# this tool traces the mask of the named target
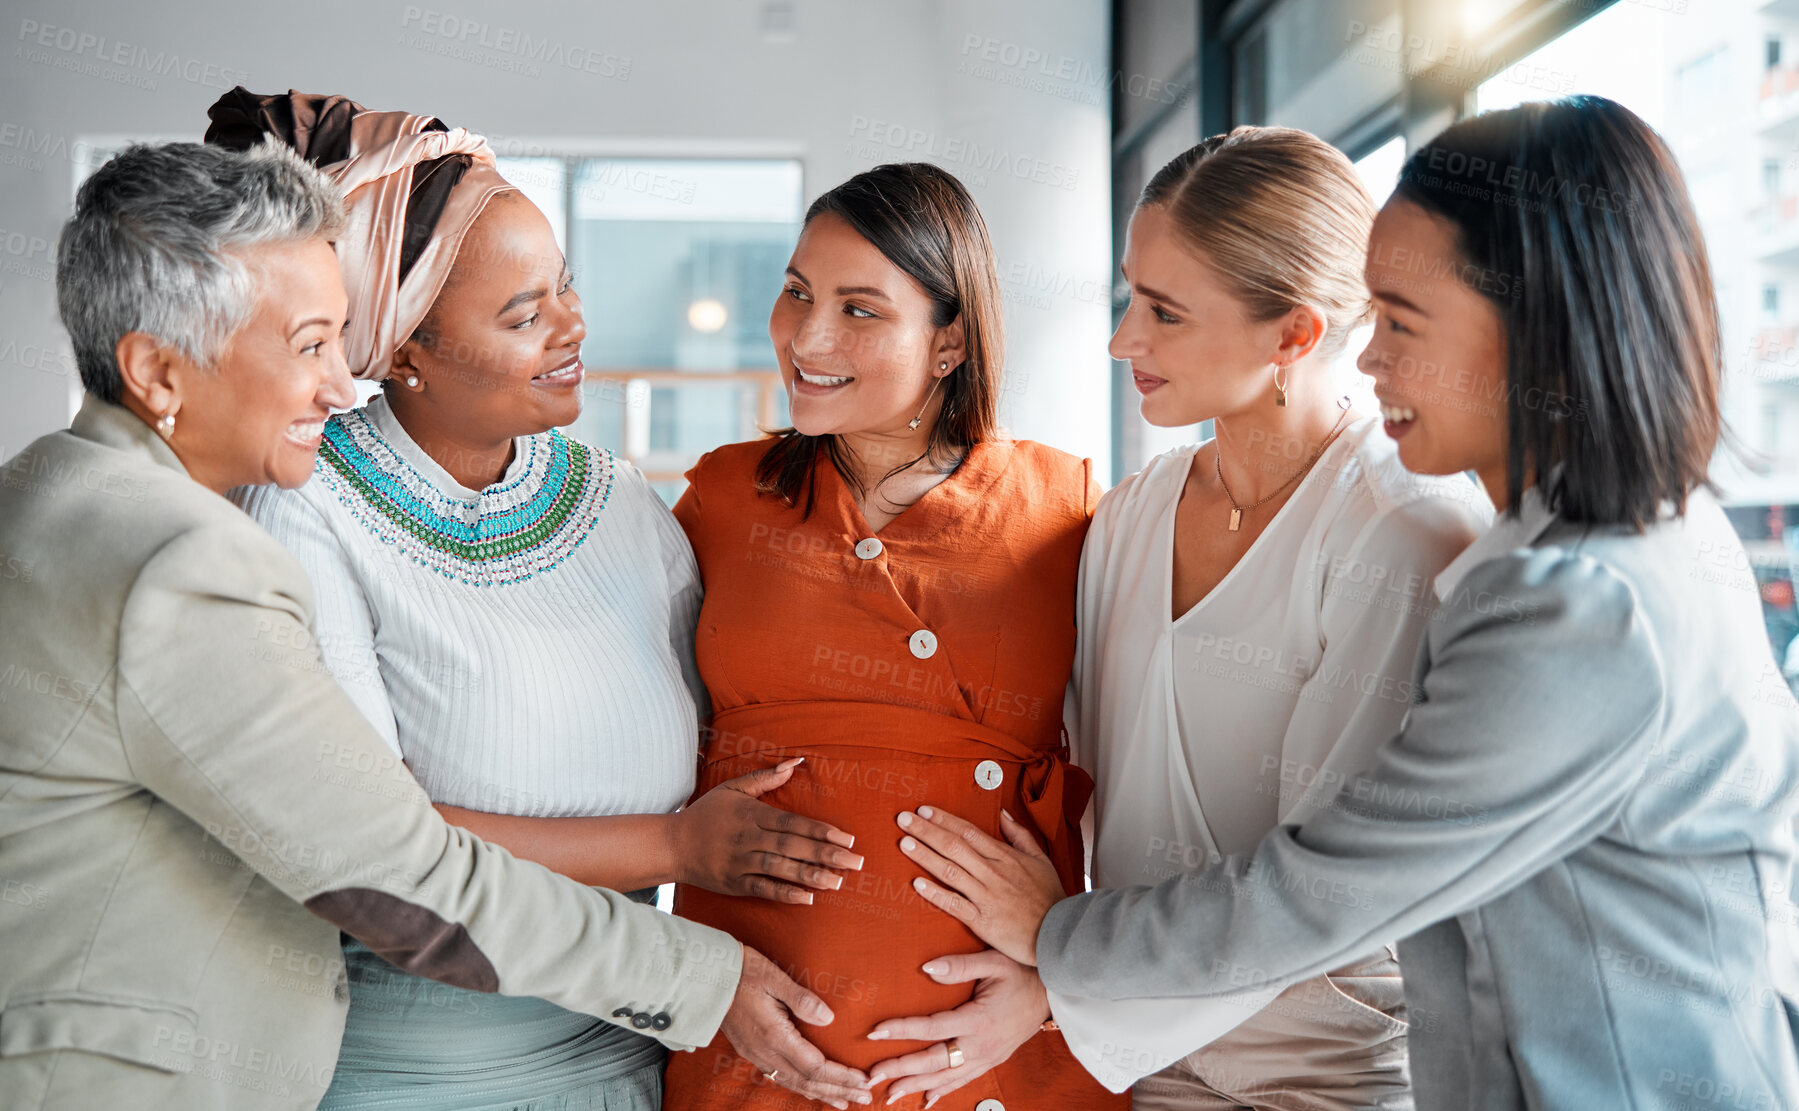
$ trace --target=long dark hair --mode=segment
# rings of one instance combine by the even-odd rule
[[[1515,514],[1528,476],[1535,475],[1548,507],[1570,521],[1645,528],[1668,503],[1683,513],[1690,493],[1709,484],[1707,469],[1722,428],[1718,396],[1722,359],[1719,319],[1706,249],[1682,176],[1668,147],[1642,119],[1608,98],[1578,96],[1479,115],[1451,127],[1407,159],[1395,194],[1450,222],[1466,261],[1512,281],[1481,284],[1503,317],[1507,351],[1507,504]]]
[[[942,404],[924,453],[888,472],[888,478],[927,457],[957,455],[995,436],[1003,346],[1000,296],[993,252],[984,220],[966,188],[949,172],[928,163],[883,164],[854,177],[819,197],[806,212],[806,223],[827,212],[838,216],[923,288],[933,303],[932,324],[941,329],[961,317],[965,341],[965,361],[942,379]],[[811,514],[817,494],[812,479],[819,451],[853,484],[859,481],[836,435],[808,436],[790,427],[773,433],[775,439],[756,469],[757,489],[795,506],[804,490],[806,516]]]

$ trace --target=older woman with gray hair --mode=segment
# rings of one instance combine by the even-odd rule
[[[231,495],[298,559],[314,586],[323,662],[450,821],[574,879],[653,901],[657,885],[679,880],[724,893],[800,903],[843,882],[835,868],[859,867],[848,833],[757,801],[796,774],[795,760],[725,782],[678,811],[694,791],[701,685],[693,659],[700,576],[684,532],[642,474],[627,461],[559,432],[580,414],[584,328],[580,300],[548,219],[500,175],[484,138],[420,113],[371,110],[341,95],[253,94],[239,87],[212,106],[208,142],[247,148],[273,136],[322,169],[345,192],[352,230],[334,244],[351,305],[345,347],[350,374],[383,383],[382,396],[327,421],[313,480],[298,490],[266,485]],[[351,999],[337,1075],[321,1111],[374,1111],[399,1105],[454,1111],[650,1111],[661,1106],[664,1049],[653,1039],[536,998],[500,999],[434,989],[360,944],[345,945]],[[804,1089],[804,1074],[758,1061],[760,1071]],[[849,1090],[805,1092],[847,1106]]]
[[[679,1048],[707,1044],[723,1024],[771,1065],[856,1088],[861,1075],[821,1062],[785,1020],[829,1021],[825,1005],[730,937],[554,875],[445,824],[410,775],[324,668],[312,637],[313,593],[295,559],[221,495],[239,484],[299,485],[310,475],[326,417],[353,397],[340,346],[347,301],[329,239],[342,231],[342,206],[329,181],[279,145],[238,152],[189,144],[131,147],[84,184],[60,245],[57,292],[88,396],[70,428],[39,439],[0,470],[0,554],[28,572],[0,579],[0,620],[11,683],[0,701],[0,879],[31,898],[0,900],[0,1087],[10,1108],[313,1108],[332,1079],[347,1002],[339,930],[401,968],[463,989],[544,997]]]

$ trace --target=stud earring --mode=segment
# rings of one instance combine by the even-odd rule
[[[156,427],[157,432],[167,441],[171,438],[175,427],[175,416],[173,412],[169,412],[162,415],[158,421]]]
[[[1289,369],[1283,366],[1276,368],[1275,379],[1275,402],[1278,407],[1286,407],[1286,383],[1282,381],[1282,372]]]
[[[416,374],[412,375],[408,375],[405,380],[406,385],[410,388],[417,389],[420,383],[419,377]]]
[[[939,369],[947,371],[949,367],[948,366],[947,362],[939,362]]]

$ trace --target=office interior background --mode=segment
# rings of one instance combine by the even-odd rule
[[[1353,158],[1378,202],[1388,194],[1407,153],[1463,114],[1579,92],[1618,99],[1660,130],[1678,156],[1708,239],[1724,325],[1730,441],[1712,473],[1748,550],[1748,565],[1719,571],[1758,582],[1775,656],[1799,686],[1794,574],[1799,550],[1799,0],[758,0],[538,0],[320,0],[302,7],[232,0],[6,0],[8,45],[0,66],[0,459],[69,421],[81,389],[54,301],[55,238],[81,180],[126,142],[200,138],[208,105],[229,87],[345,94],[371,107],[429,113],[489,136],[505,173],[548,213],[573,267],[588,321],[586,406],[571,432],[631,458],[672,502],[699,453],[783,424],[787,410],[765,324],[806,206],[823,191],[882,161],[932,160],[959,175],[980,203],[994,239],[1005,302],[1008,355],[1001,415],[1010,432],[1092,458],[1105,485],[1207,428],[1154,429],[1141,420],[1126,366],[1110,361],[1105,346],[1126,294],[1116,272],[1130,210],[1149,175],[1199,138],[1241,124],[1282,124],[1314,131]],[[1345,390],[1367,394],[1352,365],[1357,340],[1340,368]]]

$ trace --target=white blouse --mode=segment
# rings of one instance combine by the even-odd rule
[[[1199,444],[1168,451],[1103,496],[1083,552],[1072,718],[1076,760],[1097,780],[1092,878],[1096,888],[1150,884],[1252,848],[1278,824],[1297,824],[1322,806],[1353,805],[1353,791],[1339,798],[1399,727],[1412,698],[1413,669],[1434,605],[1432,578],[1491,523],[1492,509],[1484,494],[1465,476],[1423,477],[1406,471],[1376,417],[1351,424],[1323,455],[1240,561],[1210,593],[1177,619],[1171,608],[1174,513]],[[1052,996],[1053,1008],[1078,1058],[1118,1089],[1215,1039],[1254,1014],[1274,993],[1252,991],[1227,1001],[1138,1000],[1120,1004]],[[1121,1059],[1118,1045],[1155,1046],[1158,1051]]]
[[[433,801],[482,811],[537,817],[669,812],[685,801],[695,784],[698,707],[705,695],[693,661],[693,633],[701,594],[695,561],[680,526],[638,470],[608,453],[551,432],[515,440],[515,458],[498,482],[479,492],[462,487],[413,441],[379,396],[363,408],[330,419],[313,478],[295,492],[260,486],[233,491],[233,498],[300,559],[318,594],[316,628],[326,665],[383,736],[396,748]]]

